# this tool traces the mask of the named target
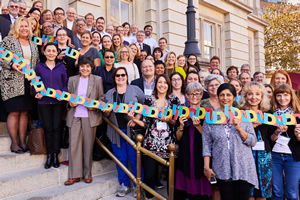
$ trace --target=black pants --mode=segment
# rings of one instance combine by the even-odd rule
[[[47,153],[50,154],[57,153],[57,155],[60,151],[60,132],[61,128],[62,116],[65,106],[65,104],[38,104],[38,108],[42,119],[42,123],[44,128],[46,143],[47,149]]]
[[[252,186],[251,184],[245,181],[234,181],[226,182],[222,180],[218,179],[217,180],[217,185],[220,191],[221,199],[224,200],[248,200],[250,195],[250,189]]]

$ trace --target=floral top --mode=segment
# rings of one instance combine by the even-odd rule
[[[166,129],[158,130],[157,125],[157,123],[162,122],[164,122],[158,118],[143,117],[143,121],[146,129],[145,138],[143,142],[143,146],[150,151],[155,154],[163,158],[169,158],[170,153],[168,149],[168,145],[171,144],[176,144],[175,158],[176,156],[177,158],[177,153],[179,149],[176,141],[175,128],[175,127],[168,123]],[[171,95],[170,94],[169,99],[166,99],[164,108],[163,109],[167,108],[171,108],[172,109],[173,104],[177,105],[177,108],[180,104],[180,103],[179,99],[175,96]],[[157,108],[157,102],[156,98],[152,95],[145,98],[145,105]]]

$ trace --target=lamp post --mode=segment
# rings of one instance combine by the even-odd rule
[[[193,53],[194,54],[198,57],[201,57],[200,48],[199,50],[198,42],[196,39],[196,35],[195,16],[196,11],[194,10],[193,0],[188,0],[188,5],[186,14],[187,18],[187,40],[185,43],[185,47],[184,54],[187,58],[188,55]]]

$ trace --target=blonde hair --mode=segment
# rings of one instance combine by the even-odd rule
[[[177,58],[177,62],[178,60],[179,59],[183,57],[185,58],[185,65],[183,67],[184,71],[186,72],[188,68],[187,61],[186,57],[183,55],[179,55]]]
[[[137,44],[135,43],[131,43],[129,46],[129,47],[134,46],[137,48],[137,53],[134,58],[137,59],[140,57],[140,50]]]
[[[34,36],[39,36],[40,32],[39,31],[39,24],[37,20],[35,19],[37,18],[31,17],[28,18],[30,22],[34,20],[36,22],[36,26],[35,30],[32,31],[34,32],[32,32]]]
[[[115,53],[118,49],[115,48],[117,48],[114,43],[113,38],[114,40],[114,37],[118,36],[120,39],[120,45],[119,50],[120,48],[123,44],[123,38],[118,34],[113,34],[112,41],[112,49]]]
[[[29,19],[25,17],[18,17],[15,21],[11,28],[9,32],[9,35],[13,36],[13,37],[16,41],[19,37],[19,30],[21,26],[21,22],[24,21],[26,21],[28,24],[29,29],[29,33],[27,37],[28,40],[30,40],[30,39],[33,34],[31,28],[31,23]]]
[[[167,53],[164,62],[165,60],[166,68],[169,64],[168,62],[168,58],[172,53],[175,57],[174,66],[173,68],[175,68],[177,65],[177,61],[175,52],[171,51]]]
[[[296,95],[293,89],[290,84],[285,83],[284,84],[280,84],[277,88],[275,88],[272,98],[273,112],[279,107],[279,104],[276,99],[276,95],[280,93],[285,93],[285,92],[291,95],[291,100],[289,104],[289,106],[293,109],[296,114],[300,113],[300,104],[299,100]]]
[[[246,98],[248,91],[249,91],[251,86],[255,85],[259,87],[260,88],[259,91],[261,92],[262,98],[262,99],[257,108],[263,112],[268,112],[271,108],[270,101],[267,95],[267,93],[265,87],[260,83],[254,81],[250,81],[252,82],[247,83],[243,88],[241,95],[241,97],[239,101],[239,108],[245,110],[249,110],[250,108],[250,107],[247,101],[246,102]]]
[[[128,58],[128,62],[131,62],[134,58],[133,54],[130,48],[128,47],[130,46],[125,45],[121,45],[119,49],[117,51],[117,61],[121,62],[121,51],[124,47],[125,48],[128,50],[129,54]]]

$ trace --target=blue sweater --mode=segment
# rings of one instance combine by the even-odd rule
[[[55,66],[52,70],[48,68],[46,64],[41,62],[36,65],[35,71],[37,76],[40,76],[40,80],[42,80],[46,89],[48,88],[52,88],[56,90],[67,91],[67,85],[68,81],[65,66],[62,62],[57,62]],[[66,102],[64,101],[59,101],[55,98],[47,97],[43,96],[41,100],[38,100],[38,104],[63,104]]]

